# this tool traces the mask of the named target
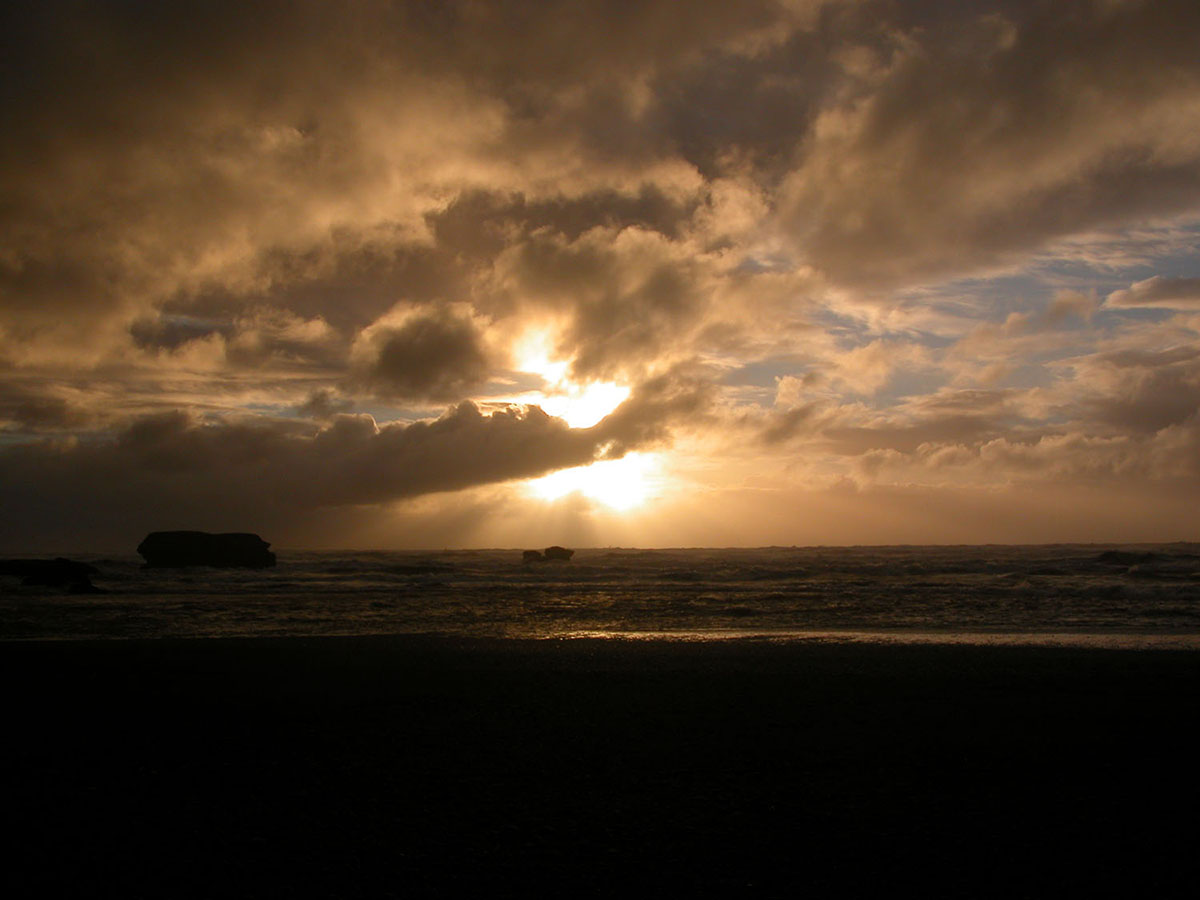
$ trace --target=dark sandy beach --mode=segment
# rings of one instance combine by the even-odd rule
[[[1074,896],[1128,886],[1146,897],[1186,892],[1195,867],[1196,747],[1188,735],[1199,710],[1200,654],[1178,651],[844,644],[557,642],[483,642],[381,636],[368,638],[4,644],[0,656],[6,689],[5,816],[13,828],[3,875],[38,895],[112,888],[119,896],[412,896],[471,888],[501,894],[553,891],[584,895],[716,892],[828,896],[911,885],[928,895]]]

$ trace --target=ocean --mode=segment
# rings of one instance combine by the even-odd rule
[[[561,639],[579,637],[688,640],[861,641],[957,643],[1078,644],[1135,648],[1162,647],[1200,648],[1200,544],[1155,545],[780,547],[748,549],[580,549],[570,562],[523,563],[520,550],[279,552],[277,566],[269,569],[145,569],[139,557],[73,556],[101,570],[92,580],[105,593],[76,595],[0,579],[0,640],[54,640],[365,635],[433,635],[470,638]]]

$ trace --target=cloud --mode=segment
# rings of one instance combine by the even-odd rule
[[[1155,351],[1131,349],[1102,353],[1091,359],[1077,361],[1076,365],[1086,379],[1084,383],[1090,388],[1079,400],[1089,417],[1125,433],[1153,432],[1185,421],[1200,411],[1200,345]]]
[[[213,335],[228,337],[233,332],[232,322],[207,320],[191,316],[169,315],[154,315],[136,320],[129,325],[129,333],[135,346],[142,349],[174,351],[186,344],[208,338]]]
[[[351,509],[488,487],[637,447],[678,448],[712,481],[740,465],[826,484],[985,484],[1093,470],[1129,484],[1179,469],[1163,447],[1189,448],[1200,380],[1195,261],[1200,195],[1199,9],[1187,0],[957,3],[872,0],[750,0],[744,3],[364,0],[258,4],[253,16],[223,0],[196,8],[81,2],[0,9],[0,129],[0,456],[47,530],[67,533],[47,503],[92,497],[91,509],[137,508],[145,521],[203,510],[313,522],[321,509],[351,531]],[[608,381],[630,398],[596,427],[582,431],[506,402]],[[565,372],[565,387],[520,357],[523,340],[548,341],[544,370]],[[406,421],[449,403],[454,411],[430,423],[377,425],[351,411]]]
[[[1192,127],[1200,84],[1200,62],[1193,51],[1200,15],[1195,4],[1168,0],[1162,3],[1000,4],[982,15],[974,5],[960,4],[907,28],[883,21],[868,47],[874,60],[840,102],[823,108],[802,144],[783,193],[783,216],[814,265],[836,281],[874,290],[1008,264],[1059,238],[1131,220],[1186,214],[1200,205],[1200,139]],[[914,19],[933,7],[913,4]]]
[[[400,297],[463,299],[487,277],[491,259],[521,244],[560,245],[585,270],[583,235],[595,231],[593,253],[620,235],[658,232],[664,243],[659,263],[642,287],[620,283],[640,261],[619,251],[589,263],[610,285],[570,303],[580,374],[605,372],[664,350],[655,333],[709,317],[721,280],[700,276],[684,262],[733,239],[748,253],[760,239],[841,283],[880,284],[986,265],[1000,256],[1139,212],[1192,206],[1196,146],[1183,127],[1197,72],[1186,37],[1193,14],[1187,4],[1124,4],[1032,15],[1025,4],[1001,4],[995,14],[928,4],[751,3],[698,5],[681,21],[672,4],[540,4],[536,15],[520,4],[448,4],[435,16],[420,3],[350,3],[334,17],[318,3],[265,8],[253,28],[227,29],[221,3],[188,17],[165,11],[136,16],[105,4],[80,4],[69,30],[33,8],[10,16],[9,82],[24,88],[5,102],[10,150],[0,157],[0,176],[8,187],[0,281],[10,350],[18,359],[95,360],[133,328],[136,341],[183,339],[180,323],[146,328],[158,309],[202,321],[220,299],[231,322],[242,305],[283,307],[351,334],[375,320]],[[638,340],[612,320],[647,313],[648,338]],[[783,214],[785,244],[768,236],[776,206]],[[490,313],[498,301],[485,291],[473,297]]]
[[[928,364],[928,356],[921,346],[908,342],[875,340],[865,345],[845,351],[834,358],[832,377],[849,391],[862,394],[872,394],[883,388],[900,369],[907,367],[917,368]]]
[[[485,324],[475,321],[469,310],[454,310],[442,307],[426,310],[399,307],[361,332],[352,350],[355,367],[354,382],[365,386],[381,396],[391,398],[441,401],[462,399],[486,381],[492,366],[483,333]]]
[[[277,540],[303,542],[319,532],[322,509],[360,505],[381,505],[408,497],[540,474],[555,468],[588,462],[600,446],[593,436],[576,432],[537,410],[504,411],[485,416],[471,404],[460,404],[436,422],[378,427],[369,416],[339,416],[315,434],[288,423],[261,421],[207,425],[181,412],[138,420],[110,441],[29,444],[0,450],[4,508],[21,513],[6,516],[1,540],[11,547],[32,536],[68,542],[79,540],[106,547],[133,546],[142,531],[179,526],[221,530],[260,529]],[[104,531],[119,528],[119,536]]]
[[[564,319],[559,340],[559,355],[572,360],[572,371],[579,379],[603,379],[658,367],[692,354],[696,327],[702,322],[712,294],[713,265],[717,263],[686,242],[675,242],[658,233],[632,226],[621,229],[594,228],[572,241],[550,232],[536,232],[500,255],[493,270],[491,289],[534,314]]]
[[[752,55],[806,18],[802,4],[755,3],[699,5],[683,17],[663,2],[615,7],[607,3],[446,3],[435,13],[424,2],[344,3],[335,14],[321,3],[267,4],[249,22],[237,4],[213,3],[201,11],[153,10],[85,2],[73,4],[68,20],[54,7],[8,9],[0,28],[6,38],[0,125],[8,136],[0,156],[0,180],[5,186],[0,283],[9,325],[20,339],[36,338],[28,357],[49,341],[75,341],[77,352],[109,346],[129,322],[166,303],[215,291],[251,297],[337,269],[339,256],[366,251],[383,258],[431,243],[429,219],[471,192],[523,193],[531,202],[554,205],[582,197],[676,196],[701,184],[692,166],[674,157],[671,140],[645,125],[637,99],[651,80],[715,50]]]
[[[7,384],[0,382],[0,432],[6,431],[39,433],[82,429],[95,427],[102,417],[96,410],[90,409],[79,392],[64,387],[36,383],[32,385],[15,383]]]
[[[604,454],[613,459],[637,448],[666,441],[676,429],[688,430],[702,427],[711,421],[709,414],[714,398],[710,374],[695,365],[681,364],[640,384],[630,397],[593,429],[608,441]]]
[[[333,391],[324,388],[313,391],[305,401],[294,408],[299,415],[309,417],[319,421],[328,421],[337,415],[349,412],[353,406],[353,402],[346,398],[337,396]]]
[[[1108,295],[1104,305],[1113,308],[1134,308],[1143,307],[1172,309],[1184,311],[1200,310],[1200,278],[1186,278],[1156,276],[1134,283],[1127,289],[1118,290]]]
[[[96,546],[114,546],[112,537],[103,532],[119,517],[126,544],[142,531],[179,526],[227,530],[262,528],[295,543],[317,537],[326,510],[356,506],[383,506],[410,498],[523,479],[625,453],[666,440],[672,429],[696,421],[707,404],[703,383],[685,372],[668,373],[645,384],[609,417],[590,429],[574,429],[536,407],[509,406],[485,412],[469,400],[455,405],[437,420],[378,425],[370,415],[336,414],[315,431],[306,420],[261,417],[209,422],[181,410],[141,417],[108,438],[52,439],[0,448],[0,501],[10,513],[0,530],[0,542],[13,546],[32,535],[67,541],[101,541]],[[319,395],[308,406],[322,413],[333,401]]]

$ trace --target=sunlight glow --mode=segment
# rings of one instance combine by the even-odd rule
[[[620,405],[630,395],[630,389],[611,382],[595,382],[580,386],[565,386],[562,393],[544,394],[539,406],[548,414],[562,418],[573,428],[588,428],[597,423]]]
[[[646,502],[658,487],[661,464],[657,454],[646,454],[634,452],[619,459],[599,461],[586,466],[564,469],[526,483],[526,488],[533,497],[548,501],[555,501],[577,493],[617,511],[626,512]]]
[[[562,381],[570,364],[569,360],[553,360],[554,342],[551,332],[547,330],[539,330],[526,333],[513,348],[514,365],[518,371],[538,374],[550,384],[556,384]]]
[[[545,389],[522,395],[520,402],[536,404],[549,414],[563,419],[573,428],[588,428],[597,423],[619,406],[631,393],[630,388],[613,382],[576,383],[566,377],[571,361],[554,359],[555,341],[550,330],[536,330],[526,333],[513,348],[514,363],[518,371],[539,375],[546,383]]]

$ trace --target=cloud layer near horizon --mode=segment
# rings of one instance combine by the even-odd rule
[[[1200,9],[1184,0],[1047,2],[440,3],[365,1],[342,4],[10,3],[0,15],[0,128],[0,499],[14,515],[3,543],[101,542],[115,518],[130,533],[166,524],[272,528],[278,542],[331,544],[330,522],[426,495],[479,490],[640,448],[672,453],[682,489],[699,498],[735,488],[765,508],[796,491],[857,490],[870,517],[869,491],[989,492],[1010,497],[1051,482],[1106,494],[1200,496]],[[555,387],[521,356],[530,334],[542,337],[572,383],[611,382],[631,389],[630,399],[596,427],[576,430],[520,400]],[[1114,505],[1112,538],[1159,537],[1152,512],[1124,532]]]

